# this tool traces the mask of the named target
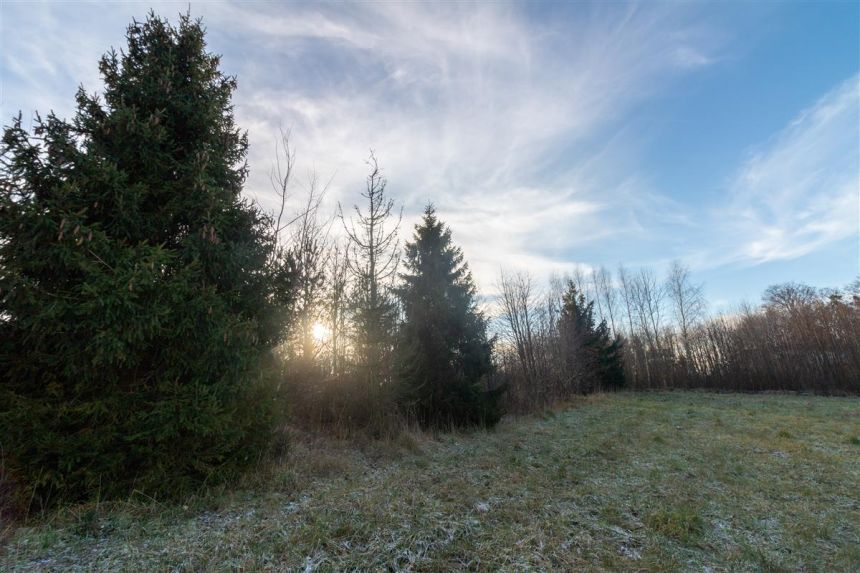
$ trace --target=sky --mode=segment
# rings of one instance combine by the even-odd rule
[[[248,131],[250,173],[245,192],[269,208],[274,206],[270,176],[278,128],[289,129],[297,159],[294,195],[298,200],[313,174],[329,184],[324,209],[357,203],[367,172],[366,158],[373,149],[388,180],[388,192],[404,210],[403,237],[408,238],[426,203],[432,202],[466,255],[481,293],[491,297],[501,268],[529,271],[538,279],[578,269],[650,266],[662,273],[673,259],[688,265],[717,311],[757,300],[767,285],[794,280],[821,287],[845,285],[860,273],[860,2],[777,3],[609,2],[536,3],[190,3],[191,14],[204,20],[210,50],[222,55],[222,69],[239,80],[234,100],[237,123]],[[5,126],[20,109],[27,124],[37,112],[72,117],[76,87],[99,92],[98,58],[111,47],[123,48],[126,25],[153,10],[175,22],[189,3],[17,3],[4,0],[0,6],[0,112]]]

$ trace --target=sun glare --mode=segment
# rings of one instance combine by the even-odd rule
[[[329,336],[330,332],[327,326],[321,323],[315,323],[312,328],[312,332],[315,342],[322,342],[326,340]]]

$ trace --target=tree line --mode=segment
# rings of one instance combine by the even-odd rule
[[[564,396],[565,364],[558,344],[560,303],[566,282],[587,295],[597,318],[620,344],[627,386],[634,390],[705,389],[724,391],[798,391],[825,394],[855,394],[860,392],[860,278],[845,287],[820,289],[794,282],[768,286],[759,305],[745,303],[732,311],[710,314],[702,285],[693,281],[688,267],[673,261],[662,278],[650,267],[632,271],[621,265],[615,274],[603,267],[587,270],[577,269],[568,278],[550,277],[548,288],[541,289],[529,273],[503,273],[498,286],[500,294],[499,327],[507,343],[498,349],[499,374],[511,387],[509,398],[515,410],[533,410]]]
[[[686,322],[679,322],[648,335],[641,331],[635,331],[628,341],[627,364],[633,386],[637,388],[699,388],[733,391],[797,391],[824,394],[857,394],[860,389],[860,280],[843,289],[819,289],[796,283],[773,285],[764,292],[761,305],[743,305],[733,312],[703,317],[691,314]],[[669,290],[667,296],[675,308],[685,308],[672,298],[679,295]]]

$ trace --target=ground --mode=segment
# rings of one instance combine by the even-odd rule
[[[0,570],[82,570],[232,570],[593,571],[860,571],[860,398],[690,393],[598,394],[536,417],[504,420],[495,430],[468,434],[410,434],[391,443],[358,443],[296,435],[286,459],[253,475],[236,491],[211,494],[183,505],[166,505],[135,498],[119,504],[71,508],[16,529],[0,551]]]

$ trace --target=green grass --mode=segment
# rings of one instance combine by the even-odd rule
[[[349,443],[295,435],[290,455],[281,463],[268,466],[237,489],[172,507],[132,498],[127,503],[67,509],[42,522],[18,529],[7,542],[0,560],[1,570],[187,570],[383,570],[444,571],[460,570],[799,571],[860,571],[860,405],[859,399],[772,395],[719,395],[699,393],[625,394],[592,396],[542,416],[504,421],[495,431],[434,436],[410,435],[394,443]]]

